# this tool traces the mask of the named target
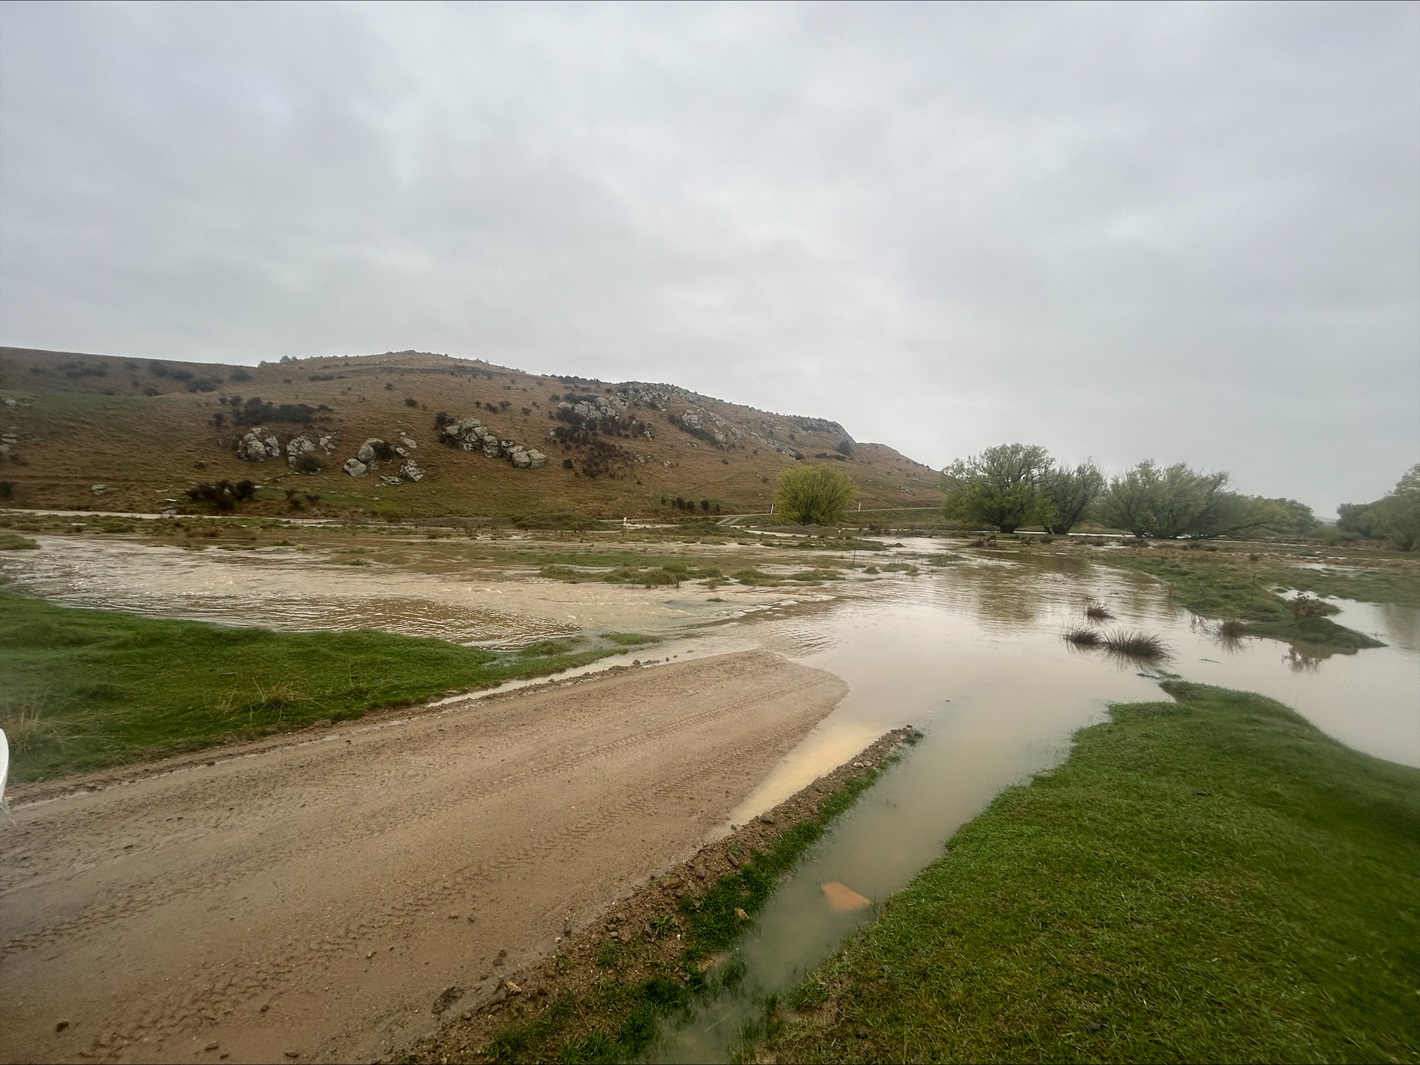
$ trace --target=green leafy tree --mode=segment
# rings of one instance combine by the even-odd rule
[[[794,466],[781,472],[776,495],[778,513],[791,522],[807,525],[831,525],[841,520],[856,490],[856,486],[850,477],[839,469],[825,465]]]
[[[1100,499],[1098,514],[1102,523],[1131,532],[1138,537],[1171,538],[1182,536],[1206,538],[1240,530],[1248,525],[1248,500],[1228,490],[1229,476],[1226,472],[1201,473],[1179,463],[1162,469],[1152,460],[1146,460],[1124,474],[1113,479]]]
[[[1340,532],[1366,538],[1370,538],[1379,535],[1375,522],[1373,511],[1374,504],[1357,504],[1348,503],[1339,505],[1337,527]]]
[[[1410,551],[1420,547],[1420,464],[1416,464],[1405,473],[1392,491],[1369,508],[1375,529],[1399,550]]]
[[[1104,476],[1092,462],[1076,466],[1073,470],[1062,467],[1054,467],[1046,471],[1039,480],[1042,507],[1041,520],[1047,531],[1057,535],[1065,535],[1080,521],[1104,490],[1106,485]]]
[[[1053,461],[1044,448],[1016,443],[988,448],[979,455],[956,461],[942,472],[947,494],[942,507],[945,518],[972,526],[992,526],[1009,535],[1019,527],[1048,519],[1042,493],[1042,481],[1053,468]]]
[[[1311,536],[1316,534],[1318,523],[1310,507],[1295,500],[1284,498],[1267,498],[1256,496],[1248,500],[1247,527],[1249,531],[1263,532],[1283,536]]]

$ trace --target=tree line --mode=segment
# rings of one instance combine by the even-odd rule
[[[1385,539],[1402,550],[1414,550],[1420,547],[1420,462],[1404,474],[1390,493],[1375,502],[1363,504],[1345,503],[1338,508],[1337,528],[1340,532],[1366,538]]]
[[[941,511],[947,520],[969,527],[990,527],[1008,534],[1033,526],[1061,536],[1085,521],[1145,538],[1209,539],[1222,536],[1315,536],[1323,529],[1309,506],[1292,499],[1247,495],[1231,490],[1228,472],[1201,472],[1181,463],[1163,467],[1150,458],[1109,479],[1091,461],[1072,466],[1057,462],[1043,447],[1016,443],[997,446],[949,465],[942,473],[946,495]],[[1420,467],[1419,463],[1404,474],[1392,492],[1371,504],[1342,504],[1336,529],[1343,535],[1385,539],[1404,551],[1420,548]],[[847,474],[826,465],[792,467],[781,474],[775,500],[783,518],[803,524],[834,524],[841,520],[857,488]]]
[[[1109,479],[1091,462],[1070,466],[1059,463],[1042,447],[1017,443],[996,446],[953,464],[942,471],[947,495],[943,508],[944,517],[964,525],[993,527],[1006,534],[1028,526],[1063,535],[1085,520],[1143,537],[1208,539],[1228,535],[1315,535],[1320,525],[1310,507],[1295,500],[1242,494],[1231,490],[1229,473],[1198,471],[1182,463],[1163,467],[1151,459]],[[1342,506],[1342,524],[1351,519],[1390,538],[1402,549],[1413,549],[1420,540],[1420,468],[1417,464],[1386,499],[1359,507]]]

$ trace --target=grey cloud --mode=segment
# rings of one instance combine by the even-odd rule
[[[538,371],[674,381],[733,401],[830,417],[931,464],[1018,438],[1119,466],[1149,456],[1231,469],[1247,490],[1298,496],[1320,507],[1381,494],[1420,450],[1420,12],[1410,5],[251,5],[7,5],[0,7],[0,335],[6,343],[148,355],[236,360],[415,347],[494,359]]]

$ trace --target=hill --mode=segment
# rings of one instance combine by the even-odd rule
[[[243,512],[407,518],[568,510],[603,518],[766,512],[780,471],[799,462],[833,462],[854,478],[863,510],[939,504],[938,473],[882,444],[855,442],[841,425],[824,419],[771,413],[700,395],[674,385],[544,376],[484,362],[410,351],[377,355],[293,359],[247,367],[0,347],[0,505],[141,512],[237,505]],[[259,486],[249,499],[193,500],[189,491],[245,481]]]

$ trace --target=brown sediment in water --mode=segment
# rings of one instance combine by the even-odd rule
[[[680,914],[683,900],[698,900],[722,878],[734,874],[754,852],[770,849],[790,829],[818,815],[821,803],[855,777],[874,770],[917,730],[901,727],[882,736],[853,758],[750,822],[700,849],[694,856],[653,877],[608,909],[597,921],[562,938],[551,955],[534,964],[506,974],[492,993],[461,1001],[441,1031],[401,1049],[391,1060],[415,1063],[496,1060],[487,1048],[500,1031],[512,1024],[531,1022],[561,996],[569,994],[586,1004],[610,974],[601,959],[609,941],[632,948],[612,977],[630,985],[656,974],[652,962],[674,963],[682,945],[675,935],[657,936],[657,922]],[[600,1018],[590,1013],[581,1018],[587,1036]],[[869,905],[870,901],[841,885],[835,885]]]

